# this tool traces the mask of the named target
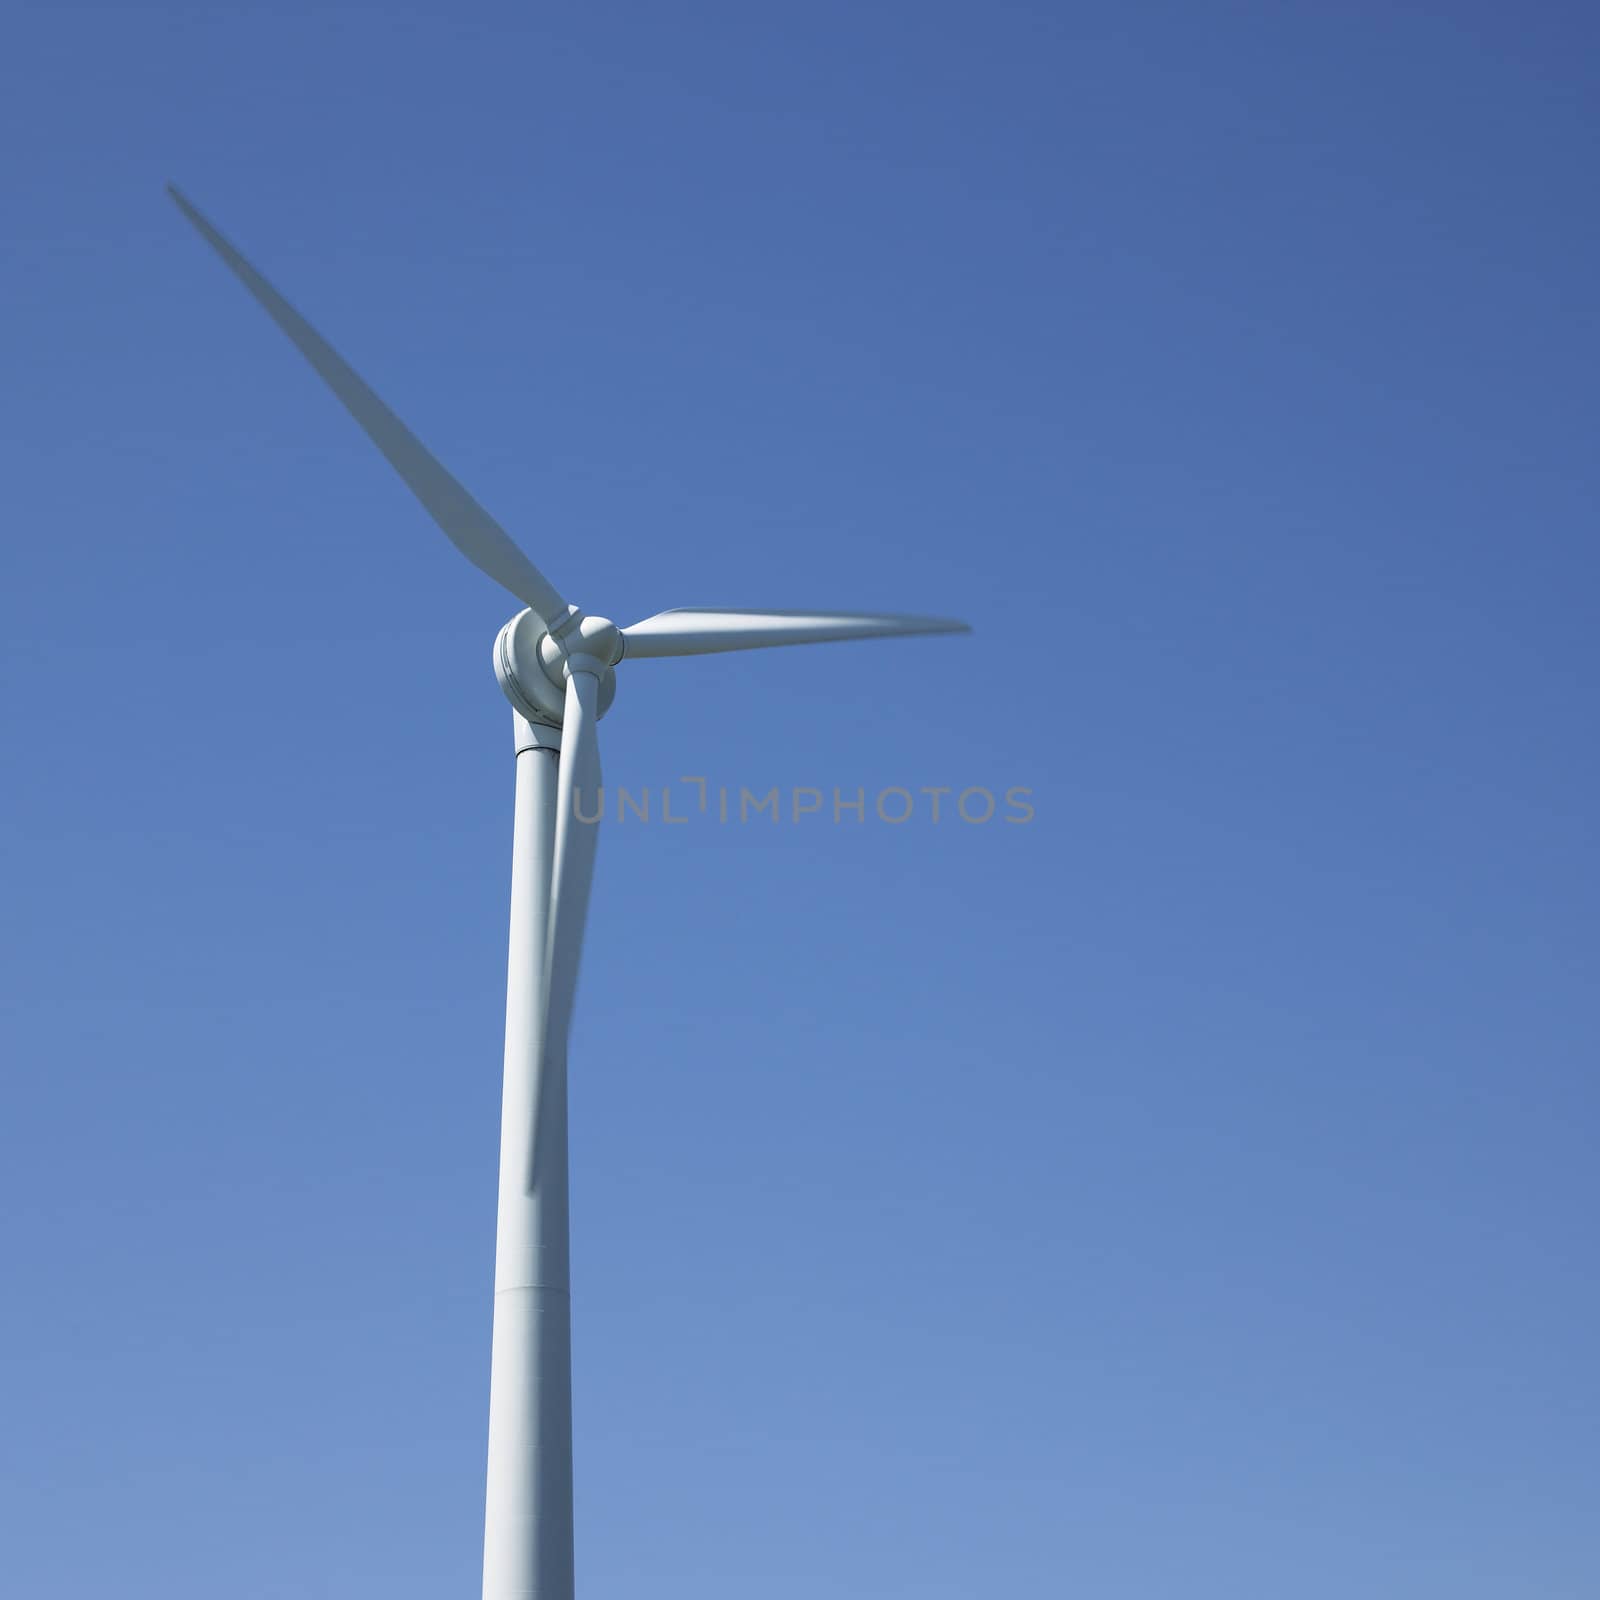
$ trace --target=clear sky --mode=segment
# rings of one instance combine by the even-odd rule
[[[413,1600],[477,1592],[513,754],[488,649],[513,604],[459,558],[161,191],[171,177],[210,211],[583,606],[624,623],[672,604],[831,606],[964,614],[975,636],[627,666],[604,736],[608,776],[636,787],[680,784],[1032,788],[1032,822],[622,824],[602,840],[573,1067],[578,1563],[588,1600],[931,1600],[1071,1595],[1103,1600],[1589,1600],[1600,1591],[1596,901],[1597,50],[1594,10],[1577,4],[674,4],[314,7],[13,7],[0,56],[4,1004],[0,1112],[0,1588],[29,1600]]]

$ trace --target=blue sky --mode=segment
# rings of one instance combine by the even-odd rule
[[[5,536],[0,610],[5,726],[0,1498],[8,1591],[42,1600],[470,1595],[478,1582],[512,754],[488,646],[512,606],[457,556],[161,192],[183,183],[584,607],[624,622],[674,604],[812,605],[964,614],[975,636],[639,666],[604,726],[608,776],[622,783],[1032,788],[1031,824],[614,827],[602,843],[573,1066],[579,1586],[590,1597],[1017,1597],[1578,1600],[1600,1589],[1596,1117],[1596,207],[1596,26],[1579,5],[706,5],[45,8],[14,11],[0,65]]]

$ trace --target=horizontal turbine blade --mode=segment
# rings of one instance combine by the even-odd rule
[[[727,651],[868,638],[970,632],[970,625],[953,619],[905,615],[684,608],[663,612],[622,629],[625,659],[706,654]]]
[[[557,591],[496,522],[334,350],[176,188],[169,184],[167,190],[179,209],[287,335],[382,452],[442,530],[470,561],[527,605],[553,630],[568,618],[568,606]]]

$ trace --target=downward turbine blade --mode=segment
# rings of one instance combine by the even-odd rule
[[[174,185],[167,190],[179,209],[283,330],[394,467],[437,524],[468,559],[532,609],[553,630],[568,617],[567,603],[505,532],[351,368]]]
[[[596,734],[597,676],[587,671],[573,670],[568,677],[557,782],[557,807],[545,980],[545,1029],[531,1149],[538,1153],[543,1087],[551,1069],[564,1071],[602,809],[601,770]]]
[[[708,608],[668,610],[622,629],[626,658],[700,655],[727,651],[868,638],[970,632],[969,624],[951,619],[908,615],[786,611],[748,611]]]
[[[557,814],[550,914],[547,1037],[564,1050],[571,1022],[582,942],[599,832],[601,770],[596,733],[597,677],[588,671],[573,670],[568,678],[557,784]]]

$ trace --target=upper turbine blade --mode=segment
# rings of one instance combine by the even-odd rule
[[[278,324],[399,473],[434,520],[469,560],[526,604],[552,629],[568,618],[568,606],[557,591],[492,518],[333,349],[173,185],[167,190],[181,211]]]
[[[747,611],[707,608],[684,608],[660,613],[622,629],[626,658],[694,655],[765,647],[879,637],[969,632],[969,624],[952,619],[904,615],[785,611]]]
[[[565,1070],[566,1052],[575,1001],[579,965],[602,812],[601,769],[595,728],[599,681],[591,671],[572,670],[567,683],[556,793],[557,808],[545,974],[544,1037],[530,1148],[538,1152],[544,1083],[551,1070]]]

